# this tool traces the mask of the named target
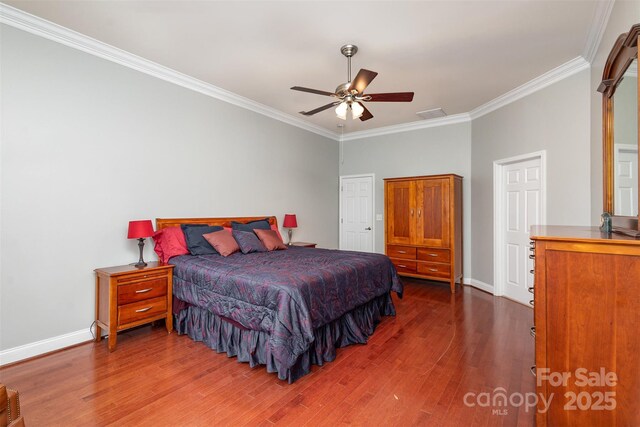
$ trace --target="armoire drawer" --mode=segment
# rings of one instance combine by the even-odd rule
[[[387,255],[391,258],[416,259],[416,248],[414,247],[393,245],[387,245]]]
[[[422,262],[418,262],[417,267],[418,273],[430,276],[444,278],[450,278],[450,271],[451,267],[450,264],[440,263]]]
[[[445,263],[449,263],[451,258],[449,249],[423,248],[418,248],[417,253],[417,259],[423,261]]]
[[[399,259],[391,259],[392,262],[395,266],[398,273],[415,273],[417,272],[416,261],[410,261]]]

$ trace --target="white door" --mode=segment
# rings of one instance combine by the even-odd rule
[[[373,228],[374,224],[373,218],[374,202],[374,175],[360,175],[358,176],[345,176],[340,178],[340,249],[357,251],[370,252],[374,252],[374,232]]]
[[[614,176],[615,198],[614,209],[616,215],[629,216],[636,216],[638,204],[638,149],[637,145],[616,144],[614,156],[615,160],[615,178]]]
[[[502,228],[502,232],[497,234],[502,241],[495,243],[501,245],[500,259],[496,266],[502,270],[498,276],[502,283],[498,284],[502,290],[504,296],[527,305],[534,298],[527,288],[533,286],[533,276],[530,272],[533,267],[533,260],[529,258],[530,252],[530,229],[532,225],[543,225],[542,181],[543,177],[540,157],[526,159],[502,164],[501,183],[501,197],[500,218],[498,222]]]

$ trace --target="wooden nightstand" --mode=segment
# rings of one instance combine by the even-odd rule
[[[318,243],[302,242],[291,242],[290,246],[306,247],[315,248],[317,244]]]
[[[96,269],[96,341],[101,341],[101,329],[108,330],[108,347],[110,351],[115,350],[117,339],[117,332],[164,318],[169,334],[173,329],[172,306],[172,285],[173,265],[161,265],[157,262],[149,262],[145,268],[137,268],[132,265],[128,265]]]

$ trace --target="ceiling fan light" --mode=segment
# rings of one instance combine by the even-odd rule
[[[343,119],[341,120],[346,120],[347,116],[347,113],[348,105],[346,102],[342,102],[336,107],[335,112],[338,118]]]
[[[352,115],[352,119],[356,119],[361,117],[364,111],[363,107],[360,103],[356,102],[355,102],[351,104]]]

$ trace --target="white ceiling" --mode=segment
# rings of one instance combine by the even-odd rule
[[[469,111],[582,54],[588,42],[591,27],[598,21],[598,1],[575,0],[431,1],[176,1],[56,1],[29,1],[3,0],[7,4],[119,48],[335,132],[337,123],[345,123],[345,133],[421,120],[415,112],[441,107],[450,115]],[[345,43],[357,44],[359,51],[353,59],[353,76],[363,67],[379,73],[366,92],[415,91],[413,103],[367,103],[374,118],[366,122],[348,119],[346,123],[338,119],[330,109],[311,117],[300,116],[297,112],[312,109],[331,102],[332,98],[289,90],[294,84],[329,91],[347,80],[346,60],[338,49]]]

